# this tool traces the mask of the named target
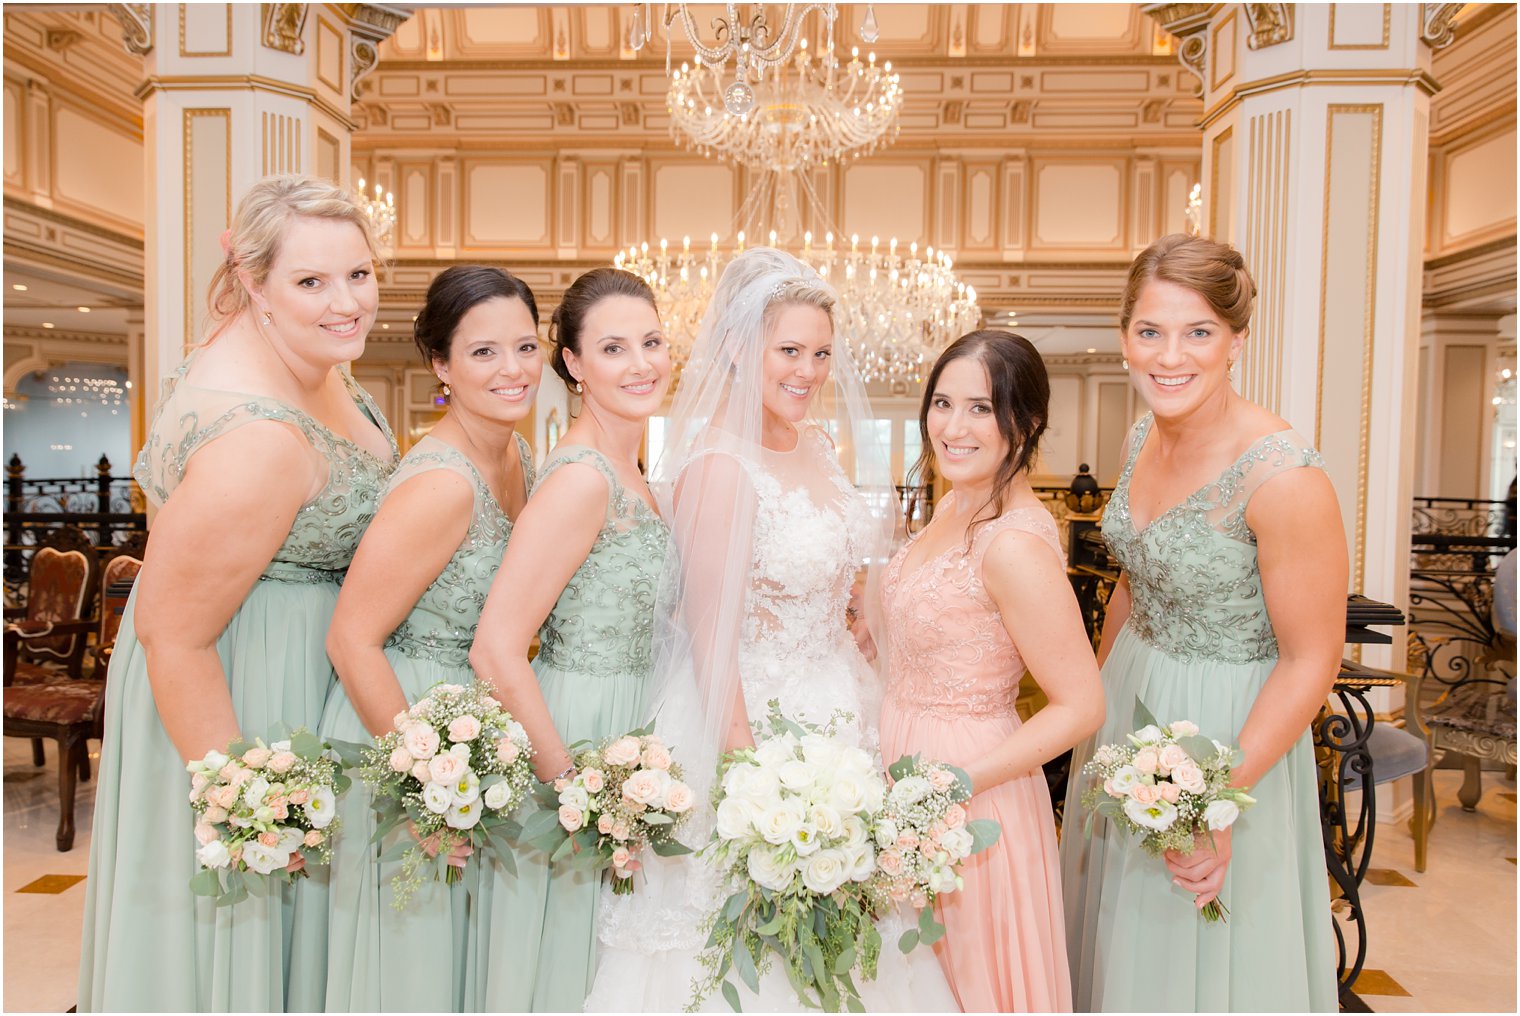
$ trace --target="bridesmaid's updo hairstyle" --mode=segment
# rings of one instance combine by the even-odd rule
[[[1049,418],[1050,385],[1044,362],[1034,345],[1020,335],[1000,329],[982,329],[965,334],[946,348],[933,366],[924,386],[920,410],[921,453],[910,474],[919,483],[927,482],[934,454],[927,421],[939,380],[948,365],[962,358],[972,358],[982,366],[988,376],[994,419],[1009,449],[995,476],[989,514],[978,508],[971,529],[1002,514],[1009,483],[1032,464]]]
[[[1177,233],[1165,236],[1154,242],[1132,262],[1120,309],[1120,330],[1127,332],[1138,296],[1146,284],[1159,279],[1197,292],[1234,333],[1244,333],[1248,328],[1257,289],[1241,254],[1229,244],[1202,237]]]
[[[301,175],[268,176],[254,184],[240,202],[232,226],[222,235],[223,258],[210,283],[208,301],[210,317],[222,326],[252,305],[252,297],[238,274],[246,271],[251,282],[261,286],[267,278],[291,224],[298,218],[334,219],[349,222],[359,230],[374,262],[383,261],[369,217],[349,192],[328,181]]]
[[[446,269],[435,278],[428,289],[425,302],[414,323],[413,337],[425,365],[431,368],[437,362],[445,362],[449,359],[453,337],[463,317],[477,305],[492,299],[518,299],[525,304],[536,327],[540,320],[533,292],[522,280],[500,268],[481,265],[456,265]]]
[[[623,269],[604,267],[591,270],[577,278],[567,290],[551,317],[550,336],[553,346],[550,364],[565,384],[573,389],[577,382],[565,363],[564,354],[567,349],[578,356],[582,355],[581,343],[584,320],[594,306],[606,297],[624,296],[642,300],[658,311],[653,291],[641,277]]]

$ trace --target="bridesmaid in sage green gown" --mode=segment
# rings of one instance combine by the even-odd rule
[[[534,479],[531,452],[516,427],[530,415],[542,371],[536,303],[526,284],[497,267],[453,266],[434,279],[413,332],[424,361],[444,383],[449,412],[404,456],[347,574],[327,643],[341,683],[330,694],[323,723],[323,736],[366,745],[392,729],[394,717],[440,682],[473,683],[468,656],[485,598]],[[357,780],[337,805],[344,832],[335,842],[329,877],[329,944],[326,975],[325,1011],[461,1011],[472,886],[479,867],[472,860],[459,884],[425,881],[403,910],[394,909],[392,880],[403,866],[400,860],[380,862],[380,855],[411,835],[400,828],[379,845],[372,842],[376,821],[369,788]]]
[[[316,730],[333,676],[323,645],[341,578],[396,459],[395,444],[378,409],[341,365],[360,356],[378,304],[368,218],[345,192],[324,181],[282,176],[258,182],[243,199],[212,286],[213,334],[169,378],[134,474],[150,502],[158,506],[144,565],[125,612],[110,668],[86,896],[78,1010],[275,1011],[320,1006],[321,984],[292,973],[292,952],[323,953],[326,921],[303,902],[303,886],[282,887],[222,909],[190,892],[189,881],[198,869],[185,763],[242,735],[265,737],[276,722]]]
[[[645,721],[656,593],[670,537],[638,468],[638,453],[648,417],[658,410],[671,374],[671,362],[651,292],[641,278],[609,267],[588,272],[570,286],[555,314],[554,369],[582,396],[582,411],[546,462],[532,497],[523,512],[484,609],[471,661],[479,675],[493,681],[506,708],[523,724],[535,748],[534,767],[539,780],[550,782],[573,771],[567,745],[625,734]],[[523,846],[515,852],[517,875],[511,876],[494,862],[483,868],[468,957],[466,1009],[486,1011],[580,1011],[594,971],[601,874],[550,862],[542,853]],[[530,667],[527,654],[536,629],[542,646]]]
[[[1241,349],[1255,288],[1239,254],[1223,243],[1177,234],[1156,242],[1135,260],[1120,317],[1131,380],[1152,409],[1131,431],[1123,470],[1102,521],[1103,537],[1125,573],[1109,602],[1100,654],[1108,717],[1095,737],[1075,749],[1061,847],[1069,958],[1076,1011],[1335,1011],[1335,946],[1319,815],[1316,767],[1309,725],[1331,690],[1344,639],[1347,548],[1335,495],[1318,453],[1280,418],[1235,394],[1228,378]],[[1132,730],[1137,696],[1159,721],[1192,720],[1202,734],[1242,748],[1232,783],[1249,787],[1257,802],[1230,828],[1199,839],[1193,853],[1150,857],[1133,837],[1099,817],[1085,837],[1080,797],[1092,781],[1078,772],[1099,744],[1119,742]],[[1227,923],[1205,923],[1197,910],[1216,896],[1232,911]]]

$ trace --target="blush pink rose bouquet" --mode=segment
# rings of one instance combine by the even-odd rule
[[[964,881],[958,870],[964,860],[997,843],[1001,830],[997,822],[988,819],[970,820],[964,805],[972,797],[970,779],[964,771],[944,763],[922,760],[917,756],[904,756],[887,769],[894,782],[871,831],[878,850],[873,889],[895,901],[906,901],[920,910],[918,927],[904,932],[898,946],[905,954],[921,943],[932,946],[946,931],[934,918],[932,902],[939,896],[963,889]]]
[[[269,878],[288,882],[308,875],[307,865],[329,861],[332,837],[337,832],[335,797],[351,784],[322,741],[302,727],[285,738],[281,729],[268,744],[263,739],[233,741],[224,752],[214,750],[186,765],[191,781],[189,800],[196,817],[197,860],[201,868],[189,883],[194,894],[215,898],[218,906],[234,904],[251,895],[265,895]]]
[[[1155,856],[1172,849],[1186,855],[1194,850],[1201,836],[1212,840],[1212,833],[1229,828],[1244,809],[1255,803],[1246,788],[1230,786],[1232,771],[1241,759],[1239,750],[1200,734],[1197,724],[1184,719],[1161,725],[1137,697],[1133,722],[1137,729],[1126,736],[1126,743],[1099,746],[1083,771],[1096,778],[1080,799],[1089,813],[1085,827],[1089,835],[1096,817],[1103,816],[1128,833],[1142,833],[1141,846]],[[1208,922],[1226,921],[1229,909],[1217,898],[1202,908],[1199,914]]]
[[[596,870],[611,868],[613,892],[624,896],[635,891],[633,876],[641,867],[640,857],[646,849],[664,857],[692,852],[675,838],[695,802],[691,788],[681,780],[681,769],[662,740],[647,727],[607,740],[597,747],[570,746],[576,772],[536,791],[543,808],[525,820],[525,839],[557,860],[570,856]]]
[[[402,869],[393,880],[396,908],[401,910],[431,868],[434,878],[450,883],[459,881],[470,856],[478,849],[489,851],[511,874],[517,871],[508,840],[522,831],[512,816],[534,780],[529,761],[533,752],[525,731],[492,695],[490,686],[478,680],[469,687],[450,683],[437,684],[422,698],[394,718],[395,728],[371,745],[334,742],[346,764],[356,769],[372,790],[377,819],[376,843],[405,822],[415,839],[398,842],[381,860],[403,859]]]

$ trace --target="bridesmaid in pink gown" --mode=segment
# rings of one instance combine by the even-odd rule
[[[1049,383],[1039,354],[1027,340],[1007,332],[988,330],[966,334],[944,352],[928,378],[920,418],[925,451],[918,473],[932,455],[937,472],[953,485],[928,526],[890,561],[882,589],[890,672],[880,729],[883,758],[889,762],[911,753],[961,766],[973,780],[969,818],[997,820],[1003,830],[998,843],[964,864],[965,887],[936,901],[937,914],[948,933],[933,947],[964,1011],[1071,1011],[1072,999],[1063,923],[1055,824],[1041,764],[1096,731],[1105,716],[1099,673],[1066,574],[1055,523],[1030,487],[1027,470],[1048,417]],[[1016,690],[1028,662],[1050,703],[1023,725],[1015,713]]]

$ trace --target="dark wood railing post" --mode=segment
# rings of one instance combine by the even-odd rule
[[[18,454],[13,453],[6,467],[6,543],[15,549],[7,550],[4,555],[4,566],[6,577],[17,582],[24,567],[24,557],[20,547],[23,529],[20,517],[23,504],[23,490],[25,467]]]
[[[97,509],[103,516],[111,512],[111,471],[112,465],[106,454],[102,453],[96,465],[97,473]],[[96,534],[96,544],[100,547],[110,547],[112,540],[112,536],[108,521],[102,520]]]

